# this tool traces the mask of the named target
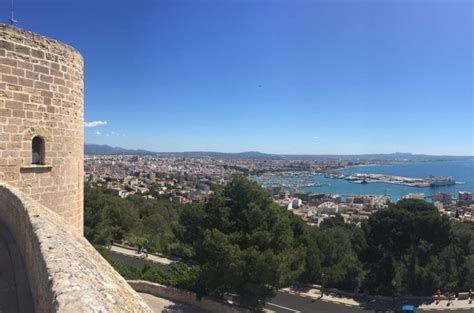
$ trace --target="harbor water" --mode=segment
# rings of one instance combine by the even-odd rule
[[[356,166],[338,170],[340,173],[349,174],[360,173],[381,174],[417,178],[426,178],[430,176],[450,176],[457,182],[463,182],[463,184],[457,184],[448,186],[432,187],[415,187],[383,183],[370,183],[366,184],[352,183],[344,179],[328,178],[321,175],[312,175],[304,177],[305,183],[310,184],[316,184],[319,186],[302,186],[301,189],[307,192],[339,194],[340,195],[382,195],[387,194],[391,196],[393,200],[397,200],[407,193],[424,193],[427,200],[431,200],[431,196],[438,192],[443,192],[448,193],[457,198],[458,191],[465,191],[474,192],[474,159],[464,159],[466,160],[446,161],[420,162],[414,163],[397,163],[381,165],[374,165]]]

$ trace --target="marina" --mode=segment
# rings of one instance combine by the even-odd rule
[[[284,189],[290,190],[296,188],[309,193],[324,193],[342,195],[390,195],[393,200],[397,200],[410,193],[423,193],[428,201],[436,192],[444,192],[456,196],[459,191],[467,191],[474,192],[474,160],[464,160],[460,161],[440,161],[399,164],[390,164],[346,167],[342,169],[325,173],[312,171],[298,172],[265,173],[261,175],[250,177],[261,185],[267,187],[284,185]],[[354,180],[346,180],[345,177],[354,177]],[[364,176],[367,180],[363,182]],[[312,183],[316,184],[310,187]]]

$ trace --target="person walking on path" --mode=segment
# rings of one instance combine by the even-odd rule
[[[148,252],[146,248],[145,249],[144,247],[143,252],[145,256],[146,259],[148,256]]]
[[[469,297],[469,304],[473,303],[472,302],[472,289],[469,289],[468,295]]]

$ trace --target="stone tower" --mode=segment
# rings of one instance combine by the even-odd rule
[[[0,24],[0,180],[12,185],[64,218],[77,233],[83,234],[83,58],[75,49],[62,43],[31,32]]]

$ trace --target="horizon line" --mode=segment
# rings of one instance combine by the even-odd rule
[[[136,151],[142,151],[147,152],[151,154],[170,154],[193,153],[207,153],[230,154],[236,154],[255,153],[272,156],[356,156],[379,155],[405,155],[418,156],[441,157],[449,157],[474,158],[474,155],[448,155],[428,154],[422,153],[400,152],[382,153],[378,152],[372,153],[341,154],[333,153],[307,154],[298,154],[276,153],[270,153],[252,150],[236,152],[228,152],[205,150],[196,150],[174,151],[152,151],[147,149],[137,148],[126,148],[104,144],[88,143],[84,142],[84,146],[87,145],[93,145],[125,150]]]

